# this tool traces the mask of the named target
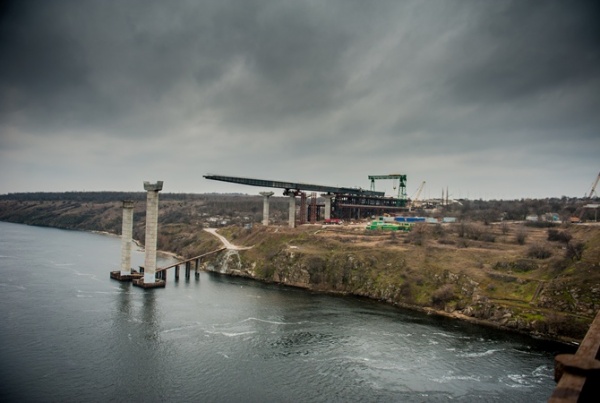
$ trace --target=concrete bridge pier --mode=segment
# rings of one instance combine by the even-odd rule
[[[331,204],[333,196],[334,195],[328,194],[321,194],[322,198],[323,196],[325,200],[324,215],[324,219],[328,221],[331,217]]]
[[[156,183],[144,182],[144,188],[147,192],[146,215],[145,250],[144,277],[138,281],[134,281],[134,285],[145,288],[164,287],[166,283],[161,279],[157,279],[156,272],[157,244],[158,220],[158,193],[163,189],[163,181],[157,181]]]
[[[295,223],[296,205],[295,194],[294,192],[290,192],[289,197],[289,213],[288,224],[290,228],[295,228]]]
[[[269,225],[269,198],[275,193],[271,192],[260,192],[259,194],[263,196],[263,218],[262,223],[265,227]]]
[[[131,275],[132,271],[131,264],[131,250],[133,227],[133,214],[134,202],[130,200],[123,200],[122,204],[123,210],[122,226],[121,245],[121,275]]]
[[[162,180],[157,182],[158,183],[153,184],[149,182],[144,182],[144,188],[147,192],[146,220],[145,243],[145,262],[144,283],[155,283],[156,262],[157,250],[158,213],[158,193],[162,190],[163,184]]]
[[[131,267],[131,251],[133,227],[133,214],[134,202],[129,200],[123,200],[122,204],[123,210],[121,244],[121,267],[119,271],[111,271],[110,276],[112,278],[121,281],[129,281],[140,278],[141,274],[133,271]]]

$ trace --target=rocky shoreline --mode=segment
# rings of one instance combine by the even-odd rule
[[[264,270],[263,261],[244,256],[244,252],[232,251],[223,252],[204,265],[206,270],[228,275],[254,279],[262,282],[279,284],[303,289],[315,292],[362,297],[387,303],[401,308],[470,322],[476,324],[524,334],[540,339],[576,345],[584,336],[589,318],[583,318],[576,314],[558,314],[537,306],[515,308],[508,305],[492,301],[487,297],[478,293],[479,284],[466,276],[462,276],[447,272],[444,278],[437,278],[440,284],[454,284],[456,288],[460,287],[460,294],[467,296],[469,301],[457,303],[456,298],[443,301],[439,306],[428,306],[406,302],[402,296],[402,284],[393,284],[384,289],[377,287],[357,287],[351,280],[344,285],[311,281],[310,257],[303,256],[296,250],[289,250],[274,258],[276,268],[267,276]],[[572,326],[573,319],[578,317],[581,324],[577,327]],[[363,266],[357,265],[357,271],[366,270]],[[330,260],[328,264],[336,264]]]

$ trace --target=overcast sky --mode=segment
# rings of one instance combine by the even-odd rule
[[[513,199],[527,197],[584,196],[600,170],[600,5],[598,1],[421,0],[417,1],[309,0],[166,1],[160,0],[36,1],[20,0],[0,2],[0,194],[25,191],[143,191],[143,181],[164,180],[164,192],[238,192],[254,194],[262,189],[207,180],[201,176],[209,173],[320,184],[369,188],[368,175],[399,173],[408,175],[408,196],[425,180],[424,196],[438,197],[447,186],[453,198]],[[393,194],[392,182],[381,181],[376,188]]]

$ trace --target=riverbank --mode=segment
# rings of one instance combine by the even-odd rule
[[[245,251],[229,251],[208,262],[220,272],[322,292],[340,293],[365,297],[401,306],[488,322],[495,326],[553,339],[581,339],[600,306],[600,225],[551,226],[547,228],[526,225],[522,222],[483,223],[466,220],[455,224],[436,224],[418,225],[409,233],[368,231],[365,222],[339,226],[303,225],[293,230],[285,226],[235,225],[220,228],[219,232],[234,244],[253,248]],[[121,203],[97,194],[62,194],[49,201],[46,194],[0,200],[0,220],[66,229],[119,233],[121,226]],[[217,238],[203,230],[215,217],[203,211],[220,211],[235,205],[236,197],[215,196],[214,200],[207,196],[172,195],[161,200],[159,219],[158,249],[172,254],[174,258],[188,258],[220,248],[221,243]],[[140,202],[135,205],[133,238],[144,243],[144,205]],[[251,219],[239,209],[233,215],[242,223]],[[258,207],[263,200],[255,197]]]
[[[531,246],[511,242],[514,232],[522,230],[521,226],[502,230],[502,238],[496,242],[471,241],[469,245],[459,248],[454,245],[460,240],[452,226],[434,229],[439,235],[420,234],[419,245],[414,244],[415,234],[395,234],[369,233],[360,228],[325,228],[308,226],[292,230],[281,227],[257,227],[251,230],[226,228],[219,231],[238,244],[254,247],[250,251],[229,251],[212,260],[208,266],[213,271],[317,291],[366,297],[406,308],[527,334],[535,337],[570,343],[581,340],[598,309],[600,290],[597,265],[598,250],[597,246],[598,228],[572,228],[572,235],[586,244],[586,254],[580,260],[565,262],[563,246],[558,244],[545,246],[552,249],[550,258],[538,259],[527,257]],[[528,229],[528,238],[537,245],[547,237],[547,229]]]
[[[278,282],[260,279],[232,270],[221,271],[220,269],[209,264],[205,269],[207,271],[217,273],[221,275],[244,278],[268,284],[279,284],[283,286],[297,288],[309,292],[340,296],[349,296],[353,297],[364,298],[368,300],[382,302],[399,308],[422,313],[428,315],[433,315],[452,319],[470,323],[477,325],[530,336],[536,339],[561,343],[570,346],[579,345],[583,337],[577,337],[566,335],[541,333],[537,331],[532,331],[528,329],[518,329],[490,320],[480,319],[463,314],[457,311],[448,312],[430,307],[426,307],[400,302],[392,302],[383,300],[367,295],[355,294],[350,292],[329,290],[321,288],[317,289],[295,283]]]
[[[543,401],[553,392],[553,359],[555,352],[571,352],[563,346],[503,332],[401,310],[363,299],[339,298],[202,272],[197,279],[170,279],[164,289],[148,291],[108,279],[108,270],[119,261],[120,239],[75,231],[62,231],[1,222],[2,254],[12,256],[0,260],[3,274],[1,299],[7,313],[2,323],[2,359],[12,365],[1,367],[3,401],[43,401],[52,395],[55,400],[116,401],[196,400],[221,401],[395,401],[400,394],[406,401],[447,400],[475,401],[503,399],[516,402]],[[133,248],[132,264],[143,264],[145,255]]]

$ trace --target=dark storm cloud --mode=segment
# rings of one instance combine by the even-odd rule
[[[599,136],[600,51],[599,8],[594,1],[411,1],[281,0],[161,1],[150,0],[94,1],[5,1],[0,12],[0,153],[16,160],[82,163],[60,151],[68,146],[80,156],[95,154],[114,158],[114,166],[126,161],[143,170],[144,156],[159,156],[172,146],[183,159],[200,157],[208,166],[227,166],[233,175],[251,166],[257,175],[270,172],[274,166],[290,166],[280,178],[308,181],[302,174],[327,173],[326,181],[338,181],[345,175],[397,171],[398,160],[423,176],[434,175],[433,165],[446,172],[470,169],[468,164],[481,164],[479,153],[494,154],[495,170],[506,164],[497,155],[506,156],[514,167],[549,166],[553,155],[582,166],[596,163],[593,150],[600,149]],[[344,166],[353,161],[344,172],[323,169],[327,166]],[[426,159],[436,157],[434,165]]]
[[[175,2],[167,8],[163,2],[132,1],[102,2],[56,2],[15,2],[5,10],[2,27],[2,53],[6,62],[0,67],[3,119],[18,117],[18,111],[26,110],[33,121],[53,126],[111,124],[148,108],[160,110],[164,102],[180,102],[183,110],[206,107],[228,110],[234,120],[254,119],[260,122],[269,114],[275,119],[294,113],[313,113],[332,106],[337,88],[343,85],[343,75],[339,75],[339,60],[349,35],[335,25],[335,8],[296,2],[226,1],[204,3]],[[177,92],[187,89],[198,93],[190,99],[177,99]],[[235,75],[228,81],[218,83],[228,74],[235,74],[236,67],[246,80],[241,83]],[[210,95],[209,99],[203,98],[203,91]],[[312,16],[315,11],[324,13]]]
[[[455,95],[471,102],[503,102],[524,97],[533,97],[566,85],[579,85],[597,77],[600,66],[600,56],[598,47],[600,43],[600,28],[597,23],[600,7],[591,1],[586,8],[579,2],[567,3],[552,1],[517,2],[489,3],[472,28],[471,35],[462,39],[464,64],[459,65],[460,70],[452,72],[449,78],[455,86]]]

